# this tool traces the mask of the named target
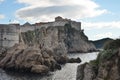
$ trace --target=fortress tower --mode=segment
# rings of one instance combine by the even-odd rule
[[[8,24],[10,25],[4,24],[0,24],[0,47],[12,47],[15,43],[19,43],[19,35],[18,30],[20,30],[16,27],[18,26],[12,25]]]
[[[59,16],[55,18],[55,22],[52,23],[56,26],[64,26],[65,24],[69,24],[70,23],[72,27],[78,30],[81,30],[81,22],[72,21],[71,19],[66,19],[65,17],[65,19]]]
[[[61,17],[59,16],[55,18],[55,21],[60,21],[65,20]]]

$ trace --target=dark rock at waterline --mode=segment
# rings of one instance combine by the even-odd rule
[[[58,62],[56,63],[63,64],[67,63],[68,59],[68,57],[66,56],[58,56],[56,60]]]
[[[34,73],[40,73],[44,74],[49,72],[49,68],[47,66],[43,65],[35,65],[31,68],[31,72]]]
[[[58,60],[57,62],[60,64],[71,63],[80,63],[81,61],[81,59],[79,57],[75,58],[70,58],[63,56],[61,56]]]
[[[55,66],[50,68],[50,71],[55,71],[57,68],[57,70],[61,70],[61,68],[62,68],[60,64],[55,64]]]
[[[57,64],[55,64],[55,68],[59,70],[61,70],[61,65]]]
[[[81,61],[82,60],[78,57],[79,58],[74,59],[76,58],[70,58],[68,61],[68,63],[80,63]]]

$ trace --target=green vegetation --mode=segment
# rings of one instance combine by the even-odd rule
[[[23,39],[25,42],[25,43],[29,44],[27,43],[32,43],[34,41],[35,37],[35,32],[33,31],[30,31],[22,33]]]
[[[104,50],[99,53],[96,59],[97,60],[93,60],[89,62],[94,66],[92,67],[95,67],[96,71],[99,66],[99,64],[107,60],[111,59],[112,56],[117,52],[119,47],[120,47],[120,39],[115,39],[117,40],[113,40],[106,43],[104,47]]]
[[[100,63],[101,62],[106,60],[111,59],[112,56],[117,52],[119,47],[120,47],[120,39],[115,39],[117,40],[112,40],[107,42],[104,47],[104,50],[100,52],[96,60],[96,61]]]
[[[22,32],[21,34],[23,39],[26,45],[27,44],[30,45],[28,44],[33,44],[37,43],[38,45],[40,36],[40,31],[41,30],[37,29],[33,31]]]
[[[117,40],[108,41],[104,46],[104,50],[113,49],[118,49],[120,46],[120,39],[115,39]]]
[[[117,40],[112,40],[107,42],[104,47],[104,50],[100,52],[99,53],[96,59],[91,61],[90,62],[91,67],[92,65],[92,69],[95,73],[97,75],[102,72],[104,72],[105,69],[106,71],[107,69],[108,74],[102,79],[106,80],[109,80],[110,75],[109,74],[110,71],[108,70],[111,70],[111,66],[117,64],[113,61],[115,61],[115,58],[120,57],[116,55],[119,55],[115,53],[118,53],[118,49],[120,48],[120,39],[115,39]],[[100,71],[100,70],[104,70],[102,71]],[[103,75],[105,74],[103,73],[102,73]]]
[[[104,47],[104,51],[101,51],[98,56],[96,60],[100,60],[98,61],[110,59],[112,56],[113,54],[114,56],[114,52],[115,54],[118,50],[116,49],[120,48],[120,39],[115,39],[117,40],[112,40],[107,42]]]
[[[114,54],[114,53],[117,51],[113,49],[109,49],[107,50],[101,51],[98,56],[97,59],[97,61],[100,61],[98,62],[110,59]]]
[[[93,65],[97,66],[99,63],[100,62],[96,60],[92,60],[89,62]]]

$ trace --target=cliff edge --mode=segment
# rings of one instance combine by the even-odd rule
[[[83,64],[78,66],[77,71],[77,76],[76,80],[120,80],[120,44],[119,46],[120,42],[120,39],[116,39],[118,40],[114,40],[108,43],[105,47],[104,51],[101,51],[98,56],[96,60],[91,61],[88,63]]]

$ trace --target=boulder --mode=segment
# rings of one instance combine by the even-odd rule
[[[55,68],[59,70],[61,70],[61,65],[59,64],[55,64]]]
[[[59,55],[56,59],[57,63],[62,64],[64,64],[68,62],[68,57],[64,55],[60,56]]]
[[[47,66],[43,65],[34,65],[33,67],[32,65],[31,72],[34,73],[38,73],[45,74],[49,72],[49,68]]]
[[[70,58],[68,61],[68,63],[80,63],[81,61],[82,60],[78,57],[79,58]]]
[[[49,58],[50,57],[48,53],[46,52],[42,52],[42,53],[43,58]]]
[[[90,64],[86,63],[85,64],[78,66],[77,73],[77,75],[76,80],[93,80],[93,77],[94,79],[96,75],[94,71],[93,70],[92,66]]]

